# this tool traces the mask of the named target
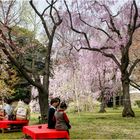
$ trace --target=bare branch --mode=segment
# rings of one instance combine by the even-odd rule
[[[135,14],[133,20],[133,27],[132,25],[133,29],[132,27],[133,33],[135,31],[136,27],[136,25],[138,17],[138,8],[135,0],[133,0],[133,2],[135,9]]]
[[[136,29],[140,27],[140,25],[139,23],[136,27]]]
[[[103,29],[94,27],[96,29],[101,31],[107,35],[109,39],[110,39],[116,42],[112,37],[113,36],[111,36],[104,30]]]
[[[139,14],[138,16],[138,8],[135,0],[133,0],[133,2],[131,6],[131,12],[130,17],[130,21],[128,25],[128,33],[130,37],[131,37],[136,29],[140,27],[140,24],[136,25]],[[135,12],[134,16],[132,12],[133,12],[133,9]],[[133,8],[134,6],[134,9]]]
[[[4,20],[0,22],[2,22],[6,25],[10,25],[12,23],[17,23],[18,21],[18,24],[20,20],[19,19],[19,12],[15,11],[17,10],[12,10],[16,7],[14,7],[16,4],[16,0],[12,0],[8,1],[0,1],[2,13],[3,15],[2,19]],[[20,11],[19,9],[18,11]],[[13,27],[13,24],[12,25]]]
[[[40,18],[44,27],[46,33],[49,39],[50,39],[51,35],[50,34],[47,26],[43,17],[38,11],[34,5],[33,2],[33,0],[28,1],[30,2],[30,4],[36,13]]]
[[[67,4],[65,0],[64,1],[65,5],[67,9],[68,15],[69,13],[70,23],[71,29],[75,32],[79,34],[84,35],[85,38],[88,46],[90,49],[90,44],[86,33],[84,32],[79,31],[73,27],[73,23],[71,14]]]
[[[108,28],[111,30],[111,28],[108,22],[106,22],[108,21],[102,18],[98,18],[102,21],[100,22],[105,22]]]
[[[119,68],[121,71],[121,66],[119,62],[116,57],[112,54],[110,53],[111,54],[103,52],[102,50],[106,49],[104,48],[108,49],[110,48],[104,47],[100,48],[102,49],[94,48],[82,48],[84,47],[80,48],[81,49],[92,51],[95,51],[101,53],[105,56],[111,58],[116,64]]]
[[[105,53],[106,52],[102,52],[103,55],[112,59],[116,64],[121,71],[121,66],[119,62],[115,56],[116,55]]]
[[[131,5],[130,13],[130,17],[128,27],[128,35],[131,29],[132,18],[133,10],[133,2]]]
[[[108,38],[114,41],[114,40],[106,31],[101,28],[98,28],[91,25],[82,19],[80,12],[79,14],[78,12],[79,18],[82,22],[90,27],[91,27],[100,31],[104,33],[108,36]]]
[[[3,22],[5,23],[5,17],[6,17],[4,9],[3,2],[0,0],[1,7],[4,20]]]
[[[122,38],[119,30],[117,30],[117,28],[115,26],[113,19],[115,16],[117,16],[117,15],[113,16],[110,12],[108,8],[107,9],[106,5],[103,5],[98,2],[97,2],[99,5],[104,7],[108,14],[109,15],[111,27],[110,26],[111,31],[117,33],[118,37],[121,38]],[[107,21],[106,20],[106,22],[107,22]]]
[[[139,90],[140,90],[140,85],[139,85],[132,80],[130,80],[130,85]]]
[[[47,9],[48,10],[50,6],[50,5],[44,9],[41,15],[42,16],[43,16]]]
[[[140,62],[140,59],[136,59],[132,66],[130,68],[129,73],[129,77],[132,73],[132,72],[137,64]]]
[[[5,20],[6,20],[5,22],[6,26],[8,22],[9,23],[8,19],[10,12],[11,8],[12,8],[16,1],[17,0],[12,0],[14,1],[9,1],[10,3],[8,6],[8,11],[7,9]]]
[[[62,20],[57,9],[54,7],[53,7],[56,12],[58,19],[58,23],[55,24],[58,24],[60,20],[62,23]]]
[[[52,1],[50,5],[50,16],[52,20],[52,21],[54,24],[55,26],[56,23],[52,14],[53,4],[53,0]]]

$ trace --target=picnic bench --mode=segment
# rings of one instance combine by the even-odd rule
[[[40,125],[24,126],[23,129],[23,133],[28,136],[30,136],[33,140],[42,139],[49,139],[64,138],[69,140],[69,135],[67,131],[59,131],[55,129],[48,129],[48,125],[46,124],[40,124]]]
[[[13,125],[18,126],[18,125],[22,127],[25,126],[27,126],[29,122],[28,120],[1,120],[0,123],[0,128],[2,131],[3,134],[5,131],[6,130],[9,128],[11,128],[11,126],[15,126]]]

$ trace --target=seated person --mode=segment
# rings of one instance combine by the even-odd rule
[[[4,119],[9,120],[10,120],[13,114],[13,108],[11,104],[12,104],[12,100],[7,98],[4,100],[5,104],[3,107],[4,111],[5,111],[5,115]]]
[[[5,115],[5,110],[3,108],[3,102],[1,97],[0,100],[0,120],[3,120],[6,114]]]
[[[58,98],[53,98],[50,103],[50,107],[48,113],[48,128],[53,129],[55,128],[55,123],[54,114],[56,110],[56,109],[59,105],[60,103],[60,99]]]
[[[29,106],[30,100],[27,98],[26,97],[23,101],[19,101],[17,106],[14,110],[14,115],[16,116],[16,120],[29,120],[30,118],[30,107]]]
[[[66,115],[65,111],[67,108],[67,106],[65,102],[61,102],[60,104],[60,108],[56,111],[54,115],[56,122],[55,129],[58,130],[64,130],[68,131],[69,134],[69,129],[71,128],[71,124],[70,126],[69,121],[67,114]]]

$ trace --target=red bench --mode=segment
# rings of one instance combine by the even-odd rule
[[[1,120],[0,123],[0,128],[4,134],[4,129],[10,128],[11,125],[18,125],[27,126],[29,122],[28,120]]]
[[[30,136],[33,140],[42,139],[49,139],[62,138],[69,139],[69,135],[67,131],[58,131],[54,129],[48,129],[48,125],[46,124],[42,124],[40,125],[24,126],[23,129],[23,133],[26,135]]]

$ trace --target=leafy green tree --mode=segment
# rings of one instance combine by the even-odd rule
[[[45,10],[41,13],[37,10],[32,0],[30,2],[31,6],[39,17],[43,25],[48,40],[46,45],[42,46],[37,40],[34,40],[35,36],[33,35],[29,36],[27,32],[26,36],[21,36],[21,32],[19,37],[18,34],[14,28],[15,26],[17,29],[17,24],[16,19],[20,19],[18,18],[12,17],[16,26],[9,24],[8,20],[11,16],[11,14],[15,5],[14,1],[9,1],[8,5],[6,2],[6,7],[7,7],[4,12],[7,16],[6,23],[1,20],[0,27],[0,43],[1,49],[10,61],[18,70],[22,75],[29,83],[37,88],[39,92],[39,99],[40,109],[42,117],[48,115],[48,108],[49,86],[49,79],[51,75],[51,57],[52,47],[54,39],[54,36],[57,28],[61,23],[62,21],[57,10],[54,6],[56,2],[52,0],[51,3],[47,2],[45,3],[49,6],[48,7],[44,9]],[[47,22],[45,19],[49,9],[49,18],[50,22]],[[21,30],[26,34],[26,30]],[[3,5],[5,4],[3,1]]]

